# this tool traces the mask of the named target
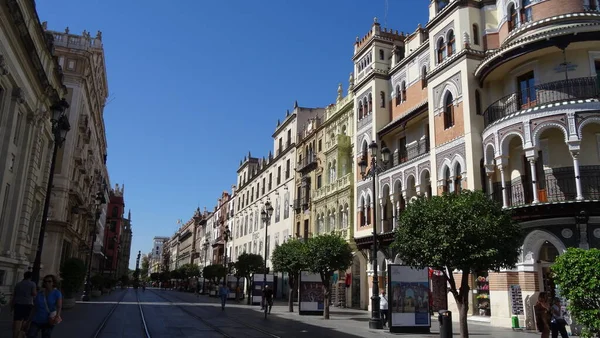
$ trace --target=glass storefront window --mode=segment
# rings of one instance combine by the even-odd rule
[[[474,310],[474,315],[481,316],[491,316],[490,305],[489,278],[488,272],[479,272],[475,275],[474,292],[475,299]]]

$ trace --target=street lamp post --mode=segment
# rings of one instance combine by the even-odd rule
[[[107,202],[106,201],[103,189],[99,189],[99,190],[96,194],[94,202],[95,204],[95,214],[94,223],[92,229],[92,239],[90,244],[90,248],[88,260],[87,272],[84,290],[84,294],[82,296],[82,301],[89,301],[91,292],[91,270],[94,245],[96,241],[97,235],[97,224],[101,214],[100,206]]]
[[[262,219],[265,224],[265,240],[264,257],[263,280],[263,290],[267,284],[267,263],[268,247],[267,243],[268,239],[268,228],[273,211],[273,207],[272,207],[270,202],[267,200],[265,204],[264,208],[261,213]],[[264,292],[262,302],[263,306],[267,307],[265,296]],[[267,311],[265,311],[265,319],[267,315]]]
[[[203,268],[206,267],[206,263],[207,255],[208,248],[210,244],[209,240],[206,236],[205,241],[203,244],[204,254],[204,259]],[[203,283],[202,294],[205,294],[206,279],[203,275]]]
[[[228,264],[227,259],[228,259],[227,254],[227,244],[230,238],[231,234],[229,227],[226,225],[223,232],[224,248],[224,265],[227,270],[227,274],[229,272],[228,268]]]
[[[377,262],[378,244],[378,235],[376,222],[377,216],[377,203],[375,202],[376,192],[376,187],[379,173],[385,169],[378,165],[377,151],[378,147],[376,142],[372,141],[369,147],[371,157],[370,168],[367,168],[368,164],[367,159],[363,158],[359,163],[361,175],[363,180],[372,179],[373,199],[373,233],[372,259],[373,275],[372,289],[371,306],[371,318],[369,322],[369,328],[374,329],[383,329],[383,324],[380,318],[380,311],[379,307],[380,303],[379,293],[378,270]],[[383,146],[381,153],[381,161],[384,165],[388,164],[390,151],[387,147]]]
[[[50,164],[50,169],[46,192],[45,200],[39,234],[37,249],[32,271],[32,281],[37,285],[39,281],[41,265],[41,258],[44,242],[45,232],[47,225],[47,221],[50,203],[51,194],[58,150],[64,143],[67,133],[70,129],[70,124],[68,118],[65,114],[65,110],[70,106],[65,99],[61,99],[60,101],[52,105],[50,108],[52,115],[51,120],[54,143],[52,156]]]

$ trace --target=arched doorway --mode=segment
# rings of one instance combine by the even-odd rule
[[[555,290],[556,286],[553,279],[551,271],[551,266],[555,263],[556,259],[559,255],[559,251],[553,244],[546,240],[541,246],[538,253],[538,258],[537,262],[539,265],[539,270],[540,290],[551,294],[553,298],[555,295]]]
[[[361,304],[361,285],[360,281],[361,277],[361,263],[358,255],[355,255],[353,259],[352,270],[351,293],[351,304],[352,308],[360,308]]]

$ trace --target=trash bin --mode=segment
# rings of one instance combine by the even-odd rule
[[[451,311],[445,310],[441,310],[438,312],[438,316],[440,331],[440,338],[452,338],[453,334],[452,323],[452,315]]]

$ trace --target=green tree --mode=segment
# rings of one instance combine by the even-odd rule
[[[153,281],[159,281],[160,277],[160,273],[158,273],[154,272],[156,273],[151,273],[150,275],[150,279]]]
[[[250,304],[251,294],[251,279],[250,279],[253,274],[263,270],[264,262],[262,256],[257,254],[247,253],[242,253],[238,258],[235,264],[235,274],[236,278],[242,277],[246,279],[246,289],[248,297],[247,303]]]
[[[216,285],[220,283],[221,279],[225,277],[226,273],[226,269],[223,265],[219,264],[213,264],[215,265],[211,265],[204,267],[202,273],[204,278],[208,280],[212,283]]]
[[[568,309],[571,314],[577,323],[583,326],[582,338],[588,338],[600,336],[600,250],[596,249],[587,250],[576,248],[569,248],[565,253],[558,257],[555,263],[552,267],[556,283],[560,290],[560,294],[568,300]]]
[[[69,258],[65,260],[60,269],[61,285],[65,298],[73,298],[74,294],[80,290],[83,285],[86,274],[86,268],[85,264],[81,259],[75,258]]]
[[[397,251],[404,264],[420,269],[430,267],[442,270],[450,286],[450,290],[458,306],[461,337],[468,337],[467,315],[469,307],[469,276],[471,272],[492,270],[497,271],[502,268],[512,268],[517,263],[523,236],[520,226],[512,218],[510,214],[502,209],[501,205],[488,198],[483,192],[463,190],[460,194],[447,194],[429,198],[419,197],[409,204],[405,211],[400,214],[399,221],[392,247]],[[453,272],[457,270],[463,272],[457,288]]]
[[[297,287],[298,278],[301,271],[307,269],[306,258],[306,245],[303,241],[296,239],[292,239],[278,246],[276,246],[272,254],[271,260],[275,271],[287,273],[289,277],[288,282],[290,289],[288,302],[289,312],[293,312],[293,302]]]
[[[348,243],[343,238],[337,234],[324,234],[311,238],[306,242],[305,259],[309,271],[320,275],[322,281],[324,292],[324,318],[329,320],[329,307],[331,292],[331,281],[334,271],[345,270],[351,265],[353,257],[352,250]]]
[[[140,278],[144,278],[144,277],[148,276],[149,268],[150,268],[149,263],[149,258],[146,256],[144,256],[142,260],[142,262],[140,272]]]
[[[185,277],[183,278],[191,278],[200,276],[200,270],[198,266],[194,264],[189,263],[183,265],[179,268],[181,272]]]

